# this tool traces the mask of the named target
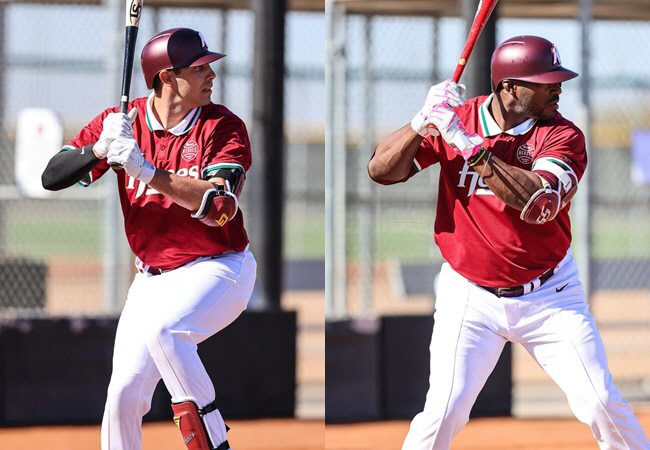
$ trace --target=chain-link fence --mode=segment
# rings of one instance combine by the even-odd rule
[[[113,314],[119,311],[133,274],[133,259],[125,239],[114,179],[109,176],[87,188],[75,186],[49,197],[41,198],[22,189],[20,165],[16,159],[19,119],[27,108],[45,111],[55,118],[46,127],[62,127],[62,137],[55,151],[105,108],[118,104],[123,60],[124,2],[107,0],[101,5],[10,3],[0,5],[0,104],[3,112],[0,160],[0,317]],[[290,11],[286,15],[286,73],[285,108],[286,164],[292,168],[286,184],[286,202],[287,232],[293,239],[286,239],[286,256],[294,259],[323,257],[323,203],[322,162],[324,134],[323,101],[323,13]],[[148,7],[145,2],[136,47],[136,55],[140,55],[144,43],[158,31],[176,27],[189,27],[202,31],[211,49],[225,53],[227,57],[212,65],[216,73],[212,101],[225,105],[245,121],[252,134],[252,73],[255,18],[251,10],[203,8]],[[148,96],[139,61],[136,56],[130,98]],[[43,167],[33,163],[31,178],[39,183]],[[241,205],[246,218],[249,206],[245,188]]]
[[[377,141],[406,124],[421,107],[430,85],[451,76],[465,40],[465,20],[450,17],[366,16],[349,14],[344,17],[346,83],[345,126],[346,145],[347,219],[347,276],[344,315],[350,317],[372,317],[386,314],[433,313],[435,298],[434,284],[443,259],[432,239],[439,168],[435,164],[405,183],[386,187],[368,183],[366,164]],[[637,401],[650,399],[650,267],[650,195],[648,153],[650,146],[650,75],[650,22],[592,21],[589,25],[588,77],[564,83],[560,106],[561,113],[590,132],[588,182],[581,189],[589,195],[575,199],[574,203],[588,200],[587,221],[581,226],[579,217],[573,220],[574,242],[589,242],[589,263],[582,277],[589,282],[591,308],[597,320],[608,351],[612,371],[626,398]],[[583,57],[580,20],[498,19],[497,42],[523,33],[548,37],[558,46],[564,66],[582,73]],[[527,355],[522,363],[515,354],[515,378],[533,383],[549,379]],[[587,82],[590,108],[587,115],[581,107],[581,83]],[[332,319],[342,312],[334,307]]]

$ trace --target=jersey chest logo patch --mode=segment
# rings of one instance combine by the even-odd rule
[[[485,182],[475,171],[471,170],[468,164],[465,162],[462,169],[459,173],[459,180],[456,187],[462,189],[467,189],[467,197],[470,197],[475,194],[478,195],[494,195]]]
[[[532,162],[535,149],[532,145],[528,144],[522,144],[517,150],[517,159],[523,164],[529,164]]]
[[[190,140],[182,147],[181,157],[187,161],[191,161],[195,159],[198,153],[198,145],[194,140]]]

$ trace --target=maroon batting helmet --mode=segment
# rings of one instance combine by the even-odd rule
[[[518,36],[507,40],[497,47],[492,56],[491,63],[492,90],[495,91],[500,82],[506,79],[513,79],[545,84],[559,83],[577,77],[577,73],[562,67],[559,53],[555,45],[546,39],[535,36]]]
[[[154,79],[162,70],[183,68],[197,66],[215,61],[225,56],[224,54],[209,51],[205,39],[200,32],[187,28],[174,28],[159,33],[154,36],[145,44],[141,56],[141,64],[147,88],[152,90],[154,83]]]

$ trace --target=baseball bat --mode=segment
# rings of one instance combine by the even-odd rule
[[[499,0],[480,0],[478,7],[465,44],[458,63],[452,78],[457,83],[458,83],[473,49],[483,29],[496,5]]]
[[[130,87],[132,75],[136,41],[143,4],[143,0],[126,0],[126,21],[124,59],[120,100],[120,112],[126,114],[128,110]],[[110,163],[115,168],[119,168],[120,164]]]
[[[124,59],[120,105],[120,112],[127,113],[131,80],[132,75],[136,41],[143,4],[143,0],[126,0],[126,29]]]

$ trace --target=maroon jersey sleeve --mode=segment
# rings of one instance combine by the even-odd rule
[[[439,136],[435,136],[427,135],[423,140],[415,156],[410,176],[438,162],[439,160],[436,150],[443,147],[443,139]]]
[[[532,166],[532,171],[536,173],[547,181],[556,189],[558,180],[558,171],[573,172],[579,181],[586,170],[587,162],[587,155],[584,134],[570,122],[560,117],[558,125],[547,135],[542,148],[535,156]]]
[[[97,116],[78,133],[76,137],[67,142],[63,147],[63,149],[67,149],[80,148],[89,145],[91,145],[98,141],[103,127],[103,122],[106,116],[112,112],[117,112],[117,108],[112,108],[106,110]],[[109,168],[109,166],[105,160],[94,167],[90,173],[79,182],[81,185],[87,186],[101,177]]]
[[[208,138],[203,156],[201,178],[205,178],[206,175],[223,164],[238,165],[242,167],[244,171],[248,171],[252,161],[250,143],[246,127],[243,121],[224,107],[217,104],[216,113],[221,116],[216,120],[217,124]]]

